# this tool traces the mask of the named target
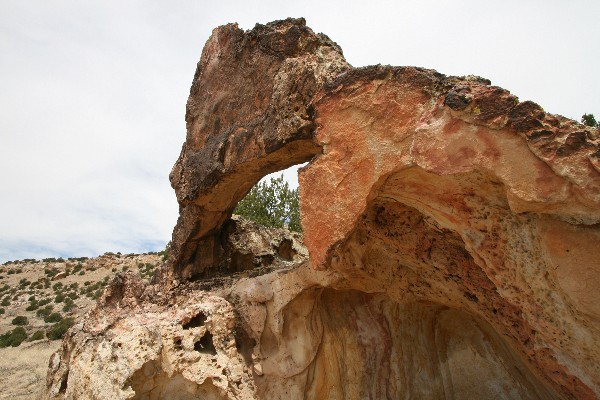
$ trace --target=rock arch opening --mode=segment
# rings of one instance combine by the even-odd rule
[[[186,264],[174,267],[172,271],[181,278],[194,281],[236,273],[254,269],[262,269],[262,273],[270,271],[264,267],[268,267],[277,259],[293,262],[297,257],[301,240],[299,191],[298,182],[298,170],[307,164],[297,161],[312,155],[301,153],[302,158],[292,157],[282,159],[279,164],[274,162],[250,169],[240,168],[236,175],[240,181],[236,183],[234,178],[226,179],[232,197],[221,199],[213,199],[214,205],[221,201],[228,202],[219,206],[225,208],[220,217],[222,223],[203,237],[180,243],[179,249],[189,248],[191,257]],[[258,231],[269,227],[286,228],[279,233],[280,239],[270,245],[273,250],[262,254],[254,254],[252,247],[240,247],[243,232]],[[245,209],[249,215],[235,216],[236,209],[251,193],[253,201],[245,202]],[[202,225],[213,220],[205,216],[204,210],[196,216],[198,224]],[[257,237],[257,245],[263,245],[269,234],[265,232]],[[179,223],[174,232],[174,238],[178,231],[178,227],[183,227]],[[260,217],[253,221],[253,214]]]
[[[258,223],[264,226],[274,228],[286,228],[292,231],[301,232],[301,222],[298,180],[298,169],[303,167],[305,164],[290,167],[280,172],[269,174],[262,179],[239,201],[232,213]]]

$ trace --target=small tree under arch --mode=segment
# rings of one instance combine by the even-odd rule
[[[292,231],[301,232],[299,201],[299,193],[298,188],[294,189],[290,189],[287,181],[284,181],[283,174],[276,178],[272,178],[268,181],[262,181],[255,185],[250,191],[236,206],[234,213],[248,219],[268,227],[272,227],[281,228],[286,227]]]

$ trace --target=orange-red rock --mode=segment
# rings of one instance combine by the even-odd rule
[[[405,398],[600,399],[600,251],[600,136],[597,130],[548,113],[479,77],[448,77],[431,70],[412,67],[349,67],[336,44],[306,27],[303,20],[285,20],[243,32],[233,25],[217,28],[206,45],[192,87],[187,109],[188,137],[170,177],[180,204],[180,217],[173,234],[173,252],[159,277],[145,287],[133,279],[116,302],[105,301],[91,314],[87,325],[74,328],[49,376],[49,392],[58,397],[153,398],[180,393],[182,398],[301,398],[322,399]],[[243,222],[226,223],[235,205],[261,176],[307,159],[311,162],[299,174],[304,241],[310,258],[291,237],[298,258],[287,261],[277,249],[286,234],[252,234]],[[93,356],[118,357],[120,366],[112,387],[104,359]],[[94,370],[94,381],[65,378],[65,364],[81,375]],[[207,320],[194,330],[182,333],[200,309]],[[213,340],[210,359],[201,343],[208,333]],[[131,346],[119,350],[118,343],[144,343],[144,351]],[[253,262],[270,253],[270,263]]]

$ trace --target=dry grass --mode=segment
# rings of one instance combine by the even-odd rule
[[[0,350],[0,386],[2,389],[0,393],[0,399],[32,399],[39,398],[40,391],[44,388],[49,359],[51,354],[57,350],[60,345],[60,341],[39,340],[41,341],[25,343],[18,347],[13,348],[11,347]]]

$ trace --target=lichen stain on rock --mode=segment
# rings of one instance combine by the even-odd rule
[[[48,373],[47,397],[60,399],[215,398],[241,399],[408,398],[600,399],[600,298],[595,289],[600,281],[600,175],[598,164],[600,136],[597,130],[545,112],[535,102],[520,102],[508,92],[479,77],[449,77],[424,68],[377,66],[353,69],[344,59],[340,47],[324,35],[311,32],[302,19],[287,19],[244,31],[231,24],[215,29],[205,47],[193,81],[186,112],[187,138],[170,178],[181,207],[169,259],[149,285],[130,273],[118,277],[83,323],[72,327]],[[303,237],[285,230],[269,230],[230,215],[236,204],[262,176],[303,161],[311,161],[299,173]]]

